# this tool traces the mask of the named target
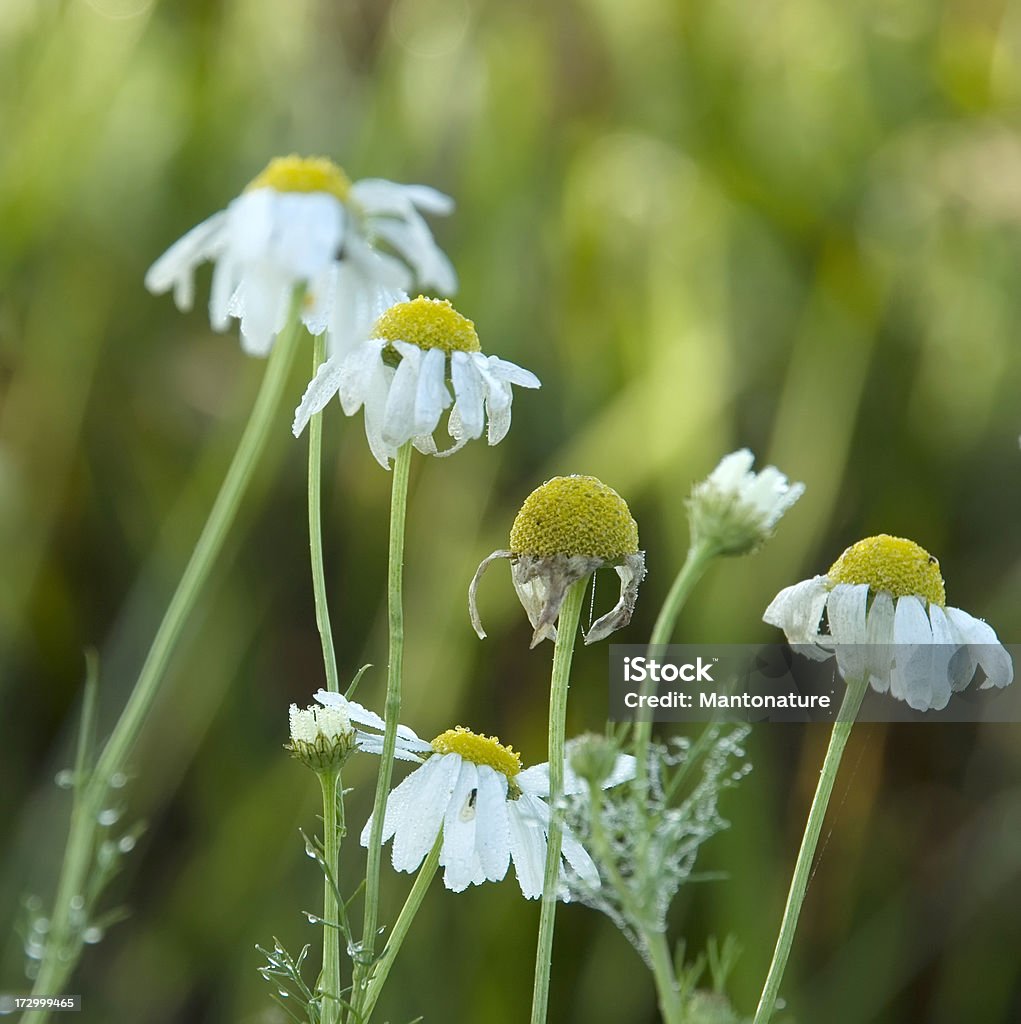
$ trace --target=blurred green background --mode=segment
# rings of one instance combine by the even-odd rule
[[[457,214],[434,228],[462,276],[458,306],[476,321],[484,348],[535,370],[543,391],[519,394],[508,440],[413,465],[407,560],[406,722],[428,737],[458,722],[512,741],[530,764],[543,759],[549,647],[527,651],[528,627],[502,570],[487,578],[480,600],[491,639],[478,643],[466,618],[465,589],[479,558],[503,544],[520,500],[551,474],[595,473],[631,500],[650,568],[627,640],[644,638],[687,545],[683,497],[725,452],[746,444],[809,489],[761,554],[713,567],[681,621],[680,640],[750,642],[773,637],[759,616],[779,587],[825,569],[846,544],[875,531],[911,536],[941,558],[950,602],[990,619],[1004,641],[1021,640],[1019,271],[1021,255],[1021,8],[1003,0],[758,0],[397,1],[253,0],[5,0],[0,7],[0,474],[0,990],[23,990],[21,941],[11,931],[24,892],[51,893],[69,802],[51,780],[70,760],[86,645],[101,650],[104,723],[114,720],[221,478],[263,370],[197,311],[185,316],[141,287],[146,266],[187,228],[221,207],[277,153],[329,154],[352,174],[431,183],[457,198]],[[85,993],[84,1022],[275,1022],[254,943],[320,941],[298,912],[316,907],[322,882],[297,833],[316,826],[316,781],[282,751],[289,702],[306,703],[322,680],[307,558],[304,442],[290,437],[288,407],[225,560],[197,614],[135,757],[124,817],[150,826],[108,898],[133,914],[86,954],[72,990]],[[834,797],[831,826],[783,989],[800,1024],[1021,1021],[1021,726],[871,726],[856,729]],[[750,1014],[770,956],[796,848],[827,737],[825,727],[766,726],[750,737],[751,777],[723,800],[732,830],[709,843],[700,866],[731,877],[685,890],[675,906],[675,932],[697,951],[710,935],[736,934],[744,947],[731,995]],[[527,1018],[537,912],[510,879],[456,896],[433,889],[380,1006],[380,1019],[513,1023]],[[342,671],[373,661],[360,697],[381,704],[385,656],[383,588],[389,477],[371,460],[358,422],[331,406],[326,415],[325,549]],[[565,1024],[656,1020],[650,977],[609,921],[570,906],[558,923],[551,1019]],[[600,728],[606,709],[606,647],[578,651],[568,730]],[[350,769],[352,822],[365,821],[375,764]],[[410,880],[387,872],[391,921]],[[295,404],[311,371],[310,352],[292,383]],[[346,856],[356,877],[363,852],[351,843]]]

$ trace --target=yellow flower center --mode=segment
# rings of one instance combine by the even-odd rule
[[[509,746],[501,744],[497,738],[478,735],[462,726],[445,731],[431,741],[435,752],[442,754],[454,753],[477,765],[486,765],[512,779],[522,770],[520,756]]]
[[[510,533],[510,546],[513,553],[549,557],[556,555],[593,557],[611,561],[638,552],[638,528],[624,499],[614,490],[592,476],[573,475],[554,478],[540,486],[528,496],[516,517]]]
[[[303,193],[322,192],[332,194],[342,201],[348,200],[351,186],[350,180],[341,168],[327,158],[305,158],[291,155],[273,159],[263,171],[248,185],[247,190],[271,188],[279,192],[299,192]]]
[[[481,347],[473,322],[459,313],[448,300],[429,298],[420,295],[413,300],[396,304],[387,310],[377,321],[373,330],[373,337],[391,342],[400,341],[412,344],[423,350],[438,348],[449,354],[454,351],[479,352]]]
[[[845,550],[831,567],[827,575],[834,583],[867,584],[874,592],[887,591],[895,597],[915,595],[941,607],[945,605],[945,589],[938,560],[913,541],[882,534],[859,541]]]

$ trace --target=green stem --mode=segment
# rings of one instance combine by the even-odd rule
[[[849,681],[831,736],[803,836],[773,957],[755,1015],[753,1024],[766,1024],[771,1019],[791,949],[825,815],[844,749],[868,686],[868,679]]]
[[[324,831],[323,840],[324,861],[327,869],[324,882],[323,945],[323,957],[319,988],[322,997],[320,1021],[324,1024],[336,1024],[340,1019],[340,917],[338,895],[339,877],[340,831],[338,820],[338,794],[339,772],[335,770],[327,770],[318,774],[322,790]]]
[[[560,609],[553,659],[549,716],[549,747],[548,752],[550,787],[549,797],[550,819],[535,967],[531,1024],[545,1024],[547,1016],[557,893],[559,885],[563,830],[560,807],[563,798],[566,712],[570,673],[575,640],[588,581],[587,577],[570,586]]]
[[[387,691],[385,701],[385,727],[382,752],[376,786],[367,856],[366,889],[362,942],[363,970],[370,971],[378,924],[378,907],[383,824],[388,800],[400,712],[404,638],[402,591],[407,495],[412,446],[409,441],[397,451],[393,471],[391,502],[388,578],[388,613],[389,635]]]
[[[321,639],[327,687],[330,692],[339,692],[339,680],[327,600],[323,555],[321,516],[321,472],[322,412],[312,415],[309,425],[308,497],[311,564],[316,620]],[[325,356],[324,334],[314,338],[313,373],[317,372]]]
[[[683,1024],[684,1014],[677,982],[666,936],[661,932],[643,929],[642,936],[645,940],[649,954],[657,992],[658,1003],[663,1020],[667,1024]]]
[[[366,985],[360,1020],[366,1024],[370,1018],[390,971],[433,878],[437,870],[442,842],[442,834],[437,840],[419,871],[414,884],[393,928],[384,950],[376,964]]]
[[[589,782],[591,840],[594,855],[618,895],[622,906],[644,941],[648,951],[657,992],[658,1002],[663,1019],[666,1024],[683,1024],[683,1013],[677,981],[666,937],[663,933],[646,927],[642,922],[642,914],[635,904],[630,886],[620,873],[603,825],[602,810],[603,792],[595,782]]]
[[[301,324],[299,315],[305,289],[295,290],[286,329],[277,338],[258,394],[239,444],[208,518],[153,641],[132,692],[73,811],[59,880],[47,947],[32,991],[39,995],[60,994],[77,961],[82,946],[71,921],[72,904],[84,892],[94,851],[99,815],[108,796],[111,777],[122,770],[154,701],[173,651],[216,562],[270,434],[289,375]],[[41,1024],[49,1018],[48,1010],[27,1014],[23,1020]]]
[[[649,642],[650,647],[668,644],[674,633],[679,615],[692,591],[703,575],[716,553],[710,545],[696,544],[689,548],[684,564],[676,576],[657,618]],[[635,724],[634,743],[634,752],[636,759],[635,787],[638,792],[644,794],[648,787],[648,750],[651,739],[653,723],[651,710],[646,709]],[[649,695],[656,685],[650,678],[642,683],[642,695]]]

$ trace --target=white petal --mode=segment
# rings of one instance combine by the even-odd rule
[[[961,609],[947,608],[946,613],[957,638],[963,643],[968,644],[970,652],[982,668],[987,678],[980,688],[1005,687],[1013,681],[1013,663],[1010,655],[1000,643],[994,630],[983,620],[974,617]]]
[[[295,412],[292,431],[295,437],[300,435],[313,415],[321,411],[338,392],[343,372],[341,359],[334,357],[321,365],[307,388]]]
[[[471,884],[475,875],[476,846],[477,804],[479,784],[478,768],[474,763],[458,758],[461,762],[457,779],[448,803],[443,825],[443,840],[440,862],[445,869],[444,883],[448,889],[457,892],[463,891]]]
[[[340,201],[329,193],[284,193],[279,196],[274,213],[275,222],[272,249],[275,262],[295,281],[311,281],[330,265],[336,256],[343,236],[345,212]]]
[[[591,857],[569,828],[564,827],[562,837],[562,856],[585,884],[591,888],[598,888],[600,883],[599,871]]]
[[[866,633],[868,668],[872,688],[878,692],[885,693],[889,690],[891,669],[895,659],[894,636],[895,609],[892,595],[883,591],[875,596],[868,614]]]
[[[763,616],[765,622],[783,629],[790,644],[809,645],[818,643],[820,639],[819,630],[820,621],[827,602],[829,593],[826,576],[817,576],[786,588],[777,595],[767,608]]]
[[[482,376],[469,352],[453,352],[451,359],[452,380],[460,424],[460,433],[466,438],[475,439],[481,436],[484,425],[484,400],[485,394]],[[451,428],[451,436],[457,436]]]
[[[220,211],[194,227],[178,240],[152,264],[145,276],[145,287],[152,293],[161,294],[173,287],[175,303],[181,311],[191,309],[194,296],[194,269],[201,263],[218,255],[224,247],[223,232],[226,221],[226,211]]]
[[[894,619],[895,664],[891,672],[890,692],[892,696],[905,701],[916,710],[930,709],[932,696],[930,647],[932,642],[932,629],[922,601],[913,595],[897,598]]]
[[[412,345],[401,345],[402,358],[395,372],[390,386],[383,417],[382,432],[386,442],[399,447],[415,435],[414,422],[416,395],[418,388],[418,381],[423,351]]]
[[[548,821],[548,809],[539,801],[525,792],[518,799],[508,802],[508,814],[510,829],[510,851],[517,879],[523,895],[529,899],[538,898],[542,893],[547,848],[545,826]]]
[[[845,680],[862,680],[866,671],[865,649],[867,619],[866,610],[869,588],[867,584],[837,584],[830,592],[826,606],[827,617],[839,669]]]
[[[507,806],[507,793],[508,785],[506,776],[486,766],[478,766],[479,786],[476,804],[477,817],[476,848],[481,866],[486,878],[491,881],[498,881],[505,876],[510,860],[510,829]]]
[[[427,352],[422,360],[415,399],[414,412],[413,436],[430,435],[437,425],[442,412],[451,405],[451,399],[445,383],[446,371],[446,355],[442,349],[432,349]]]
[[[438,758],[434,756],[412,774],[417,776],[437,760],[437,767],[424,784],[418,787],[414,793],[414,805],[409,801],[403,811],[405,822],[394,838],[392,861],[394,868],[399,871],[414,871],[435,843],[458,778],[461,759],[458,755],[449,754]],[[398,794],[396,789],[391,795],[391,801]],[[386,816],[389,817],[389,800]]]
[[[531,389],[537,389],[541,387],[541,383],[535,374],[511,362],[492,356],[487,357],[489,372],[496,378],[515,385]]]

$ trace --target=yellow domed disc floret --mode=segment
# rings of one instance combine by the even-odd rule
[[[448,300],[429,298],[420,295],[416,299],[394,305],[379,318],[373,329],[373,337],[391,342],[400,341],[412,344],[421,349],[440,349],[449,354],[454,351],[479,352],[481,347],[474,323],[459,313]]]
[[[638,528],[624,499],[614,490],[592,476],[574,475],[554,478],[540,486],[528,496],[515,519],[510,534],[510,548],[515,553],[541,557],[564,556],[583,556],[613,561],[638,552]]]
[[[279,192],[298,192],[302,193],[323,192],[332,194],[342,201],[347,201],[352,183],[343,170],[327,158],[304,158],[294,155],[273,159],[269,164],[247,187],[248,191],[263,188],[271,188]]]
[[[431,743],[434,751],[439,754],[457,753],[464,759],[478,765],[487,765],[511,779],[521,771],[521,757],[509,746],[501,744],[497,738],[478,735],[461,725],[438,735]]]
[[[834,583],[867,584],[874,592],[885,591],[897,598],[915,595],[941,607],[945,605],[945,589],[938,560],[913,541],[882,534],[859,541],[845,550],[831,567],[827,575]]]

